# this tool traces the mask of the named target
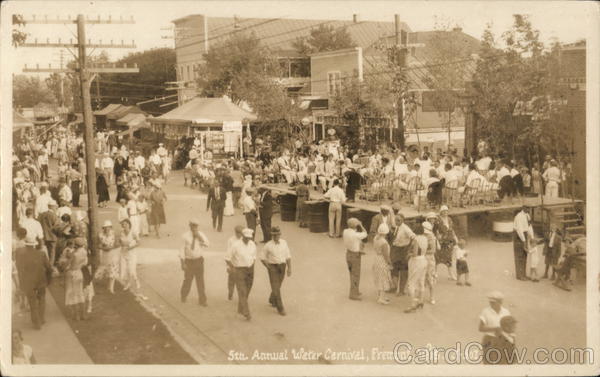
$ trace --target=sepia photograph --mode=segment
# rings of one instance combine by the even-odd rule
[[[599,204],[599,66],[600,7],[593,1],[65,1],[2,1],[1,111],[1,263],[0,374],[9,376],[210,375],[600,375],[600,307]]]

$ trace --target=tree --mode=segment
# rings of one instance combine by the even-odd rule
[[[25,22],[22,15],[14,14],[12,17],[12,24],[17,27],[12,29],[12,45],[15,47],[22,45],[25,41],[28,35],[28,33],[22,31],[18,28],[25,26]]]
[[[37,77],[33,77],[25,75],[16,75],[13,80],[13,103],[15,107],[33,107],[40,103],[47,103],[56,104],[56,98],[50,89]]]
[[[477,126],[477,135],[491,146],[492,152],[512,158],[527,159],[541,148],[547,151],[569,150],[570,139],[565,122],[565,109],[560,103],[561,88],[558,84],[558,61],[560,46],[556,44],[549,51],[539,40],[539,34],[524,15],[515,15],[513,27],[501,36],[506,45],[504,49],[498,48],[489,26],[483,34],[480,55],[472,82],[474,109],[478,119]]]
[[[355,47],[356,45],[351,36],[347,31],[346,28],[335,28],[331,25],[321,24],[316,28],[311,29],[309,37],[299,37],[291,44],[301,55],[306,56],[314,53],[328,51],[333,51],[348,48]]]
[[[281,75],[280,67],[276,59],[267,48],[261,45],[260,40],[253,34],[235,33],[224,41],[214,44],[204,56],[204,60],[196,71],[199,76],[197,81],[201,96],[218,97],[226,95],[235,103],[240,105],[245,103],[251,107],[261,123],[260,132],[267,134],[271,134],[273,141],[277,141],[278,145],[283,145],[289,141],[295,125],[300,124],[299,113],[299,108],[287,95],[286,89],[275,80]]]
[[[51,90],[54,96],[57,100],[60,105],[69,108],[73,108],[73,96],[68,94],[72,93],[72,81],[65,76],[59,73],[52,73],[49,77],[45,79],[45,83],[49,90]]]
[[[437,111],[441,121],[448,133],[448,148],[451,148],[451,130],[455,127],[463,125],[464,113],[461,104],[470,64],[468,60],[471,56],[471,51],[463,46],[464,43],[459,30],[452,29],[448,23],[441,23],[437,22],[432,37],[428,40],[429,54],[425,61],[428,67],[420,71],[424,73],[423,82],[432,92],[423,92],[423,96],[429,96],[433,106]]]

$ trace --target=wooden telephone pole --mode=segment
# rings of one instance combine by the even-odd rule
[[[401,150],[405,151],[405,130],[404,97],[405,93],[404,84],[404,69],[406,65],[407,34],[401,27],[400,16],[397,14],[394,15],[395,27],[395,40],[397,56],[396,61],[398,72],[400,76],[397,80],[398,85],[400,85],[401,91],[397,105],[397,118],[398,126],[397,130],[398,134],[398,143]],[[391,129],[389,133],[393,133]]]
[[[77,43],[62,43],[59,38],[58,43],[52,43],[48,40],[44,43],[38,43],[36,38],[35,43],[25,43],[22,47],[45,47],[78,48],[78,65],[75,70],[63,69],[54,69],[50,67],[46,69],[37,68],[33,69],[24,68],[23,72],[78,72],[81,85],[82,109],[85,128],[84,134],[86,167],[86,176],[88,203],[88,212],[90,236],[89,244],[94,266],[98,261],[98,213],[96,185],[94,135],[90,90],[91,83],[97,73],[105,72],[116,73],[136,73],[140,71],[137,67],[129,68],[118,68],[113,65],[109,67],[101,66],[89,67],[86,52],[86,47],[97,48],[135,48],[134,43],[127,45],[121,41],[121,45],[113,44],[92,44],[89,40],[86,44],[85,27],[86,23],[97,24],[134,24],[133,17],[129,20],[112,20],[109,16],[108,20],[95,19],[91,20],[80,14],[74,21],[70,18],[53,20],[46,17],[42,20],[37,19],[26,20],[26,24],[77,24]]]

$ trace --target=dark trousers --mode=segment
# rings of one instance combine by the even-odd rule
[[[526,278],[526,271],[527,253],[525,250],[525,244],[521,241],[516,232],[513,232],[513,246],[515,265],[515,273],[517,279],[522,279]],[[529,235],[525,234],[526,243]]]
[[[49,261],[51,266],[55,266],[54,265],[56,259],[55,257],[56,241],[45,241],[45,243],[48,253]]]
[[[267,213],[261,212],[260,215],[260,223],[261,229],[263,233],[263,241],[268,241],[272,239],[271,234],[271,219],[272,213]]]
[[[217,208],[213,208],[211,209],[212,217],[213,228],[217,229],[219,231],[223,230],[222,229],[223,221],[224,207],[220,206]]]
[[[234,267],[234,275],[235,283],[238,294],[238,313],[239,313],[249,318],[250,314],[248,304],[248,297],[250,293],[253,283],[254,275],[254,264],[250,267]]]
[[[347,251],[346,255],[346,259],[350,277],[350,289],[349,298],[355,298],[359,297],[359,291],[361,263],[361,253],[355,252]]]
[[[404,292],[408,276],[408,267],[407,256],[408,246],[402,247],[392,246],[390,253],[390,261],[391,259],[393,270],[392,268],[391,274],[393,279],[394,287],[398,278],[399,278],[399,292],[402,293]]]
[[[254,241],[257,222],[257,216],[255,212],[249,212],[244,214],[246,219],[247,227],[248,228],[253,230],[253,239]]]
[[[227,281],[228,291],[228,298],[231,299],[232,299],[235,289],[235,274],[233,269],[229,270],[228,268],[228,277]]]
[[[195,277],[198,294],[199,303],[203,304],[206,303],[206,299],[204,283],[204,257],[193,259],[185,259],[185,263],[184,280],[181,289],[181,295],[182,299],[186,299],[190,291],[192,282]]]
[[[81,181],[72,181],[71,183],[72,197],[72,203],[74,207],[78,207],[79,205]]]
[[[40,179],[43,181],[49,178],[48,169],[48,165],[46,164],[44,165],[40,165]]]
[[[45,321],[45,288],[36,288],[26,293],[27,299],[30,306],[31,320],[35,328],[39,328]]]
[[[346,195],[349,200],[355,200],[355,196],[357,189],[356,187],[352,186],[347,186],[346,189]]]
[[[267,264],[267,266],[271,288],[271,293],[269,299],[269,303],[277,308],[278,312],[283,312],[284,310],[281,294],[281,286],[285,277],[286,266],[287,268],[286,262],[281,264]]]

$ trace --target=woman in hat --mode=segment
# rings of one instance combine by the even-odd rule
[[[392,267],[390,257],[390,247],[386,239],[390,229],[386,223],[381,223],[378,228],[373,243],[373,247],[375,254],[373,266],[373,272],[375,280],[375,285],[378,292],[378,297],[377,302],[380,304],[386,305],[390,303],[389,299],[386,297],[385,292],[391,289],[391,271]]]
[[[454,254],[454,247],[457,243],[458,239],[454,230],[454,223],[448,214],[449,208],[445,205],[441,205],[439,216],[435,216],[436,220],[434,226],[440,246],[436,254],[436,265],[443,264],[447,266],[448,270],[449,279],[453,280],[457,280],[456,271],[456,257]],[[431,222],[433,220],[427,220]]]
[[[299,222],[299,227],[308,227],[307,219],[308,217],[306,201],[310,200],[310,193],[308,184],[310,178],[307,176],[305,176],[303,181],[299,181],[295,189],[297,197],[296,208],[296,218]]]
[[[70,312],[71,316],[76,320],[80,320],[85,319],[85,313],[84,308],[85,298],[83,290],[83,280],[82,267],[88,264],[86,244],[85,238],[80,237],[74,238],[74,244],[75,248],[68,258],[66,266],[65,279],[65,304]]]
[[[116,243],[116,238],[112,227],[112,223],[110,220],[106,220],[103,224],[102,229],[98,236],[100,243],[100,248],[102,251],[100,258],[100,265],[96,273],[96,279],[108,278],[108,285],[110,293],[114,295],[114,284],[119,272],[119,255]]]
[[[96,168],[96,175],[97,178],[96,183],[96,187],[98,198],[98,203],[100,208],[105,208],[110,198],[108,187],[108,185],[105,178],[104,173],[102,169]]]
[[[122,230],[118,240],[121,247],[120,257],[121,255],[121,266],[125,267],[121,274],[121,277],[124,284],[123,290],[125,291],[129,289],[133,283],[134,289],[139,290],[140,286],[137,276],[137,257],[135,249],[139,241],[137,237],[131,229],[131,223],[127,218],[121,222]]]
[[[166,224],[165,212],[164,209],[164,203],[167,199],[166,195],[162,189],[162,184],[158,181],[154,181],[153,189],[149,195],[149,205],[150,209],[149,224],[154,227],[157,238],[160,238],[160,225]]]
[[[425,285],[429,292],[429,301],[431,304],[435,304],[434,293],[434,288],[436,281],[436,275],[435,271],[436,269],[435,254],[437,247],[437,241],[433,232],[433,226],[428,220],[422,223],[424,234],[427,239],[427,247],[425,253],[425,258],[427,262],[425,280]]]

